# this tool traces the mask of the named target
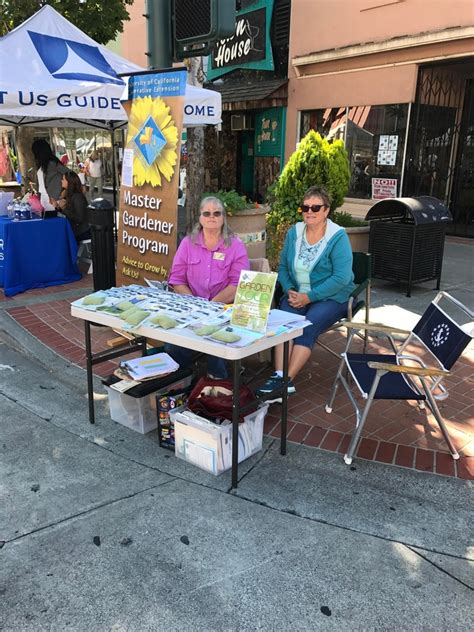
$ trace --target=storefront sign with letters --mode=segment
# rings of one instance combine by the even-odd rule
[[[265,70],[274,70],[274,65],[270,37],[270,29],[273,6],[273,0],[258,0],[250,6],[236,14],[236,27],[234,35],[216,42],[209,59],[209,65],[207,73],[208,79],[212,80],[236,68],[243,68]]]

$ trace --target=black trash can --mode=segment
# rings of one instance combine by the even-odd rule
[[[437,279],[437,290],[440,286],[446,226],[453,219],[449,210],[439,199],[427,196],[409,198],[387,198],[376,203],[368,212],[365,219],[370,221],[369,244],[369,251],[372,255],[372,277],[407,284],[407,297],[411,296],[412,284]]]
[[[115,254],[114,231],[114,207],[108,200],[101,198],[97,198],[88,205],[88,219],[91,229],[93,276],[94,291],[107,289],[115,286]]]

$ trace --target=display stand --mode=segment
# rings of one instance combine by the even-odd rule
[[[192,350],[222,358],[232,363],[233,368],[232,467],[232,488],[238,488],[238,429],[239,417],[242,411],[239,404],[239,396],[241,380],[241,360],[260,352],[274,347],[280,344],[284,344],[283,363],[283,385],[281,392],[282,399],[281,416],[280,453],[286,455],[287,413],[287,396],[289,342],[303,333],[301,327],[278,335],[266,336],[245,347],[234,347],[228,346],[201,338],[188,329],[177,329],[165,330],[142,326],[135,329],[134,333],[139,337],[135,342],[117,349],[93,354],[91,348],[90,325],[94,323],[108,326],[114,329],[119,329],[123,323],[118,317],[102,312],[94,312],[72,305],[71,310],[71,315],[84,320],[85,330],[87,382],[88,388],[89,414],[90,423],[94,423],[93,375],[92,366],[138,349],[145,355],[147,338],[154,338],[158,335],[163,342],[185,347]],[[272,397],[276,396],[274,391]]]

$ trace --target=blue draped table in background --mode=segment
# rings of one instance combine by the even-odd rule
[[[46,220],[14,221],[4,218],[0,218],[0,260],[3,253],[3,258],[0,262],[0,285],[3,285],[5,296],[11,296],[30,289],[64,284],[79,280],[81,276],[76,263],[77,253],[77,244],[68,220],[64,218],[54,218]],[[3,283],[1,266],[3,263]]]

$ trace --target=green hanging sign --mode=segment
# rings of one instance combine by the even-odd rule
[[[253,5],[236,13],[236,27],[234,35],[228,38],[220,40],[215,44],[209,57],[207,75],[208,79],[212,80],[238,68],[261,70],[274,70],[274,66],[270,34],[270,30],[273,7],[273,0],[257,0]]]
[[[284,149],[284,133],[286,108],[279,107],[257,112],[255,119],[255,156],[267,157],[274,156],[283,157]]]

